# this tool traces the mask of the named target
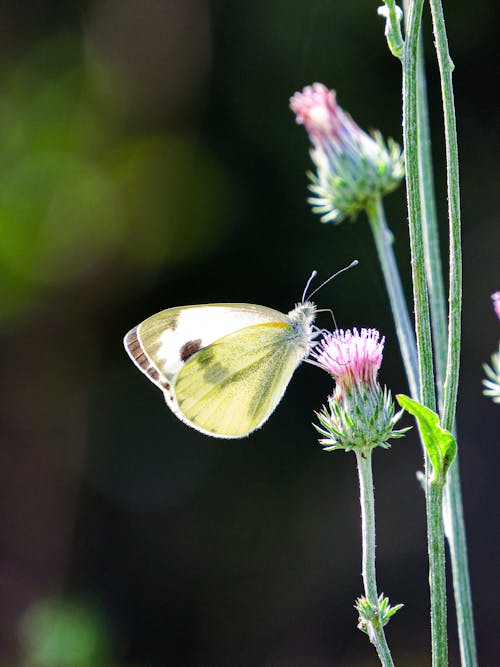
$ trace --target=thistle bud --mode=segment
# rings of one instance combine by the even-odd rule
[[[289,105],[296,115],[296,122],[305,126],[313,147],[310,154],[316,168],[315,173],[308,173],[311,183],[309,188],[313,194],[309,199],[314,212],[320,214],[322,222],[340,223],[344,218],[355,218],[359,212],[368,208],[379,198],[397,187],[404,175],[403,162],[400,147],[391,139],[386,146],[380,133],[375,131],[371,136],[364,132],[337,103],[335,91],[327,89],[323,84],[315,83],[294,94]]]

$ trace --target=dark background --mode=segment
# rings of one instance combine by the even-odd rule
[[[298,370],[281,405],[262,430],[241,441],[214,441],[181,424],[165,407],[161,394],[132,366],[122,347],[123,333],[149,315],[169,306],[220,301],[261,303],[287,312],[298,299],[313,267],[324,278],[357,257],[361,266],[337,279],[317,296],[320,307],[332,307],[340,327],[375,326],[387,337],[381,380],[396,394],[406,388],[385,291],[366,218],[336,227],[321,224],[307,205],[308,140],[287,106],[293,92],[316,80],[337,89],[339,102],[363,128],[378,128],[401,143],[400,65],[388,52],[375,2],[272,0],[105,0],[2,3],[0,46],[0,308],[2,367],[0,375],[0,664],[48,667],[311,667],[376,665],[375,652],[357,626],[353,603],[361,592],[358,490],[353,455],[322,453],[310,422],[332,388],[327,375],[306,364]],[[482,365],[496,349],[500,328],[491,308],[490,293],[500,288],[497,221],[498,144],[493,49],[497,39],[493,0],[480,3],[454,2],[445,7],[452,53],[461,158],[464,262],[463,366],[458,407],[459,441],[480,663],[493,666],[500,651],[494,594],[495,514],[499,408],[481,395]],[[406,667],[430,664],[428,598],[424,502],[414,475],[422,463],[415,433],[375,455],[379,589],[404,606],[387,629],[395,662]],[[439,215],[446,256],[446,203],[438,76],[431,56],[428,69]],[[405,286],[409,288],[408,244],[404,192],[402,187],[385,201]],[[450,594],[450,663],[458,664],[453,602]],[[426,55],[434,56],[426,19]]]

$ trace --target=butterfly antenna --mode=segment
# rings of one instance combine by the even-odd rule
[[[304,303],[306,299],[306,295],[311,283],[317,275],[317,271],[313,270],[307,282],[303,292],[302,299],[301,303]]]
[[[342,273],[358,265],[359,264],[358,260],[353,260],[349,265],[343,268],[332,275],[309,294],[307,298],[309,299],[327,284],[336,277]],[[311,278],[308,282],[308,286],[311,280]],[[306,289],[307,291],[307,286]]]

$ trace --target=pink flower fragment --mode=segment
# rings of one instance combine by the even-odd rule
[[[304,125],[313,143],[320,143],[328,138],[339,139],[341,124],[348,118],[341,108],[337,105],[335,91],[329,89],[321,83],[315,83],[304,88],[302,92],[296,92],[290,100],[290,108],[296,115],[296,123]]]
[[[377,374],[382,362],[385,339],[376,329],[368,329],[362,328],[360,332],[355,328],[351,330],[337,330],[332,333],[327,333],[311,354],[311,355],[321,367],[332,375],[337,384],[337,396],[353,387],[358,387],[362,384],[374,387],[377,378]]]
[[[496,314],[499,320],[500,320],[500,291],[494,292],[491,296],[493,302],[493,306]]]

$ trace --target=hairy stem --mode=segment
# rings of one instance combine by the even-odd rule
[[[442,414],[442,426],[451,431],[454,427],[459,375],[461,335],[462,278],[460,199],[458,149],[452,76],[453,64],[450,57],[443,11],[441,0],[430,0],[434,35],[441,81],[446,149],[450,263],[449,268],[449,308],[448,343]],[[477,659],[467,553],[458,464],[456,459],[449,473],[449,480],[445,498],[449,527],[448,536],[451,556],[462,665],[469,667],[477,665]]]
[[[360,490],[360,500],[362,523],[362,573],[365,597],[374,609],[379,609],[379,597],[377,591],[375,556],[375,515],[372,467],[372,449],[366,450],[355,450],[357,461]],[[385,667],[393,667],[393,662],[382,625],[378,619],[368,625],[368,635],[376,650],[381,663]]]
[[[408,380],[411,396],[417,399],[419,395],[419,385],[417,351],[413,327],[411,322],[393,249],[393,236],[387,224],[382,202],[379,198],[367,211],[390,303],[401,353]]]
[[[422,207],[422,221],[425,264],[430,306],[438,404],[442,407],[443,401],[443,389],[445,374],[447,338],[446,313],[446,306],[436,209],[432,162],[427,93],[423,54],[422,39],[418,44],[417,67],[417,87],[418,95],[417,99],[418,147],[418,159],[420,179],[420,188]]]
[[[420,384],[420,400],[427,407],[435,411],[435,395],[429,308],[425,269],[424,244],[422,222],[422,209],[420,197],[420,180],[418,152],[417,59],[418,44],[423,0],[414,0],[410,6],[403,62],[403,132],[405,157],[409,226],[414,304],[415,308],[415,324]]]
[[[460,203],[458,150],[452,77],[453,64],[450,58],[442,7],[440,0],[430,0],[436,48],[440,73],[443,105],[447,169],[447,182],[449,229],[450,278],[449,285],[449,317],[447,363],[444,390],[444,400],[442,422],[444,427],[451,430],[454,421],[458,386],[460,359],[461,324],[462,278]]]
[[[422,213],[419,159],[418,86],[418,49],[423,0],[413,0],[409,7],[403,63],[403,130],[405,153],[406,175],[415,320],[420,386],[420,402],[435,412],[436,406],[429,308],[426,277]],[[442,487],[437,500],[434,486],[429,479],[429,458],[425,455],[427,520],[428,536],[431,622],[432,663],[434,667],[445,667],[447,663],[446,584],[442,512]],[[435,514],[438,505],[440,514]]]
[[[431,481],[429,485],[429,496],[427,520],[428,524],[429,546],[429,580],[431,595],[433,601],[432,614],[432,663],[434,667],[446,667],[448,663],[447,628],[446,579],[444,533],[442,517],[443,495],[443,484]]]
[[[425,72],[422,43],[419,38],[417,56],[417,106],[418,156],[425,264],[431,314],[433,344],[439,412],[443,416],[447,359],[447,327],[442,265],[439,248],[439,238],[435,202]],[[443,518],[450,551],[462,666],[471,667],[477,665],[472,603],[468,564],[466,537],[459,469],[458,455],[448,473],[448,479],[444,492]],[[456,145],[455,118],[453,104],[453,91],[451,85],[451,63],[449,55],[442,9],[439,0],[431,0],[434,17],[434,29],[440,64],[446,72],[443,78],[443,101],[445,117],[450,117],[445,127],[446,135],[450,132],[455,138],[447,143],[447,153],[454,155],[455,169],[448,172],[448,187],[452,183],[456,188],[456,195],[449,198],[449,206],[454,212],[453,217],[457,226],[455,234],[450,227],[450,238],[453,233],[458,246],[458,253],[452,251],[455,242],[451,241],[452,253],[451,261],[459,264],[458,269],[460,273],[458,165]],[[452,288],[458,295],[460,274],[455,265],[450,282],[450,306]],[[390,17],[395,15],[394,1],[385,0]],[[410,13],[410,0],[404,0],[404,11],[406,20]],[[460,325],[460,305],[458,309],[450,309]],[[448,430],[456,431],[451,419]],[[404,363],[408,377],[413,372]],[[457,347],[452,350],[457,357]]]

